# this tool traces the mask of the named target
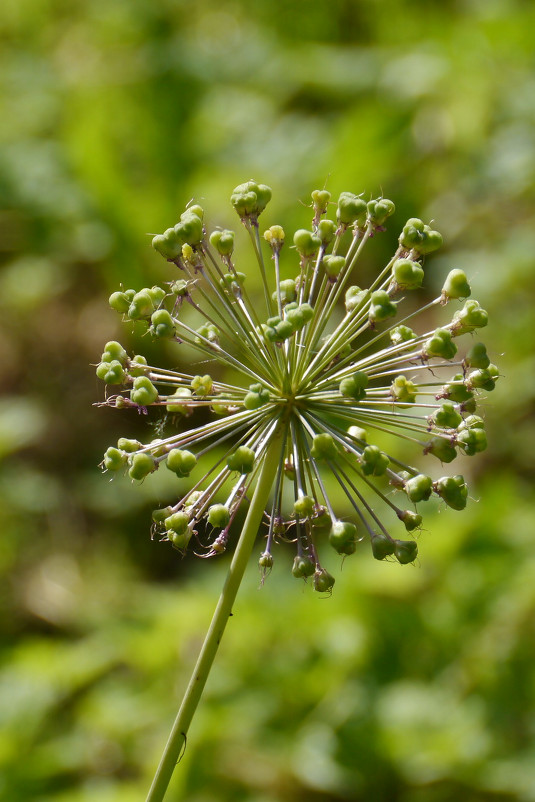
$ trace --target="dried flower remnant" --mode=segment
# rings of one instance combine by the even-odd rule
[[[158,368],[139,355],[130,356],[118,342],[107,343],[96,374],[111,387],[121,387],[120,394],[109,394],[105,405],[140,410],[158,406],[182,431],[144,444],[122,438],[106,451],[102,465],[106,471],[125,471],[136,482],[164,466],[181,478],[190,477],[191,487],[183,497],[153,513],[153,531],[181,552],[192,543],[208,557],[223,552],[239,508],[255,487],[267,458],[271,463],[270,495],[265,498],[266,539],[259,561],[263,575],[272,568],[274,542],[290,541],[295,549],[293,576],[308,579],[319,592],[331,591],[335,580],[319,560],[323,541],[344,557],[353,554],[366,537],[376,560],[392,557],[402,564],[413,562],[419,550],[411,534],[421,528],[423,504],[434,494],[455,510],[463,510],[467,501],[467,486],[461,475],[444,476],[435,481],[404,461],[407,442],[447,464],[460,453],[472,456],[486,448],[484,421],[475,413],[478,394],[492,390],[499,375],[481,342],[471,342],[464,357],[458,355],[458,339],[487,325],[487,314],[471,296],[465,272],[456,268],[447,275],[440,297],[403,316],[403,295],[415,292],[425,283],[426,256],[441,246],[441,235],[414,217],[403,227],[396,252],[367,289],[356,285],[355,267],[363,251],[395,211],[393,202],[382,197],[367,202],[360,196],[344,191],[335,206],[326,190],[313,191],[311,229],[298,229],[291,238],[298,261],[295,278],[281,279],[281,254],[287,238],[281,225],[272,225],[261,234],[258,219],[271,199],[270,187],[250,181],[235,188],[230,200],[247,232],[263,291],[263,300],[249,297],[247,258],[234,254],[235,233],[228,230],[205,231],[202,207],[190,205],[175,226],[154,237],[152,245],[174,268],[167,286],[113,292],[109,304],[127,320],[140,322],[153,338],[186,343],[199,354],[199,362],[230,368],[241,380],[233,384],[219,380],[220,370],[202,375]],[[419,315],[451,301],[459,302],[450,322],[430,331],[417,330]],[[354,512],[351,521],[338,518],[330,476],[339,485]],[[399,520],[400,532],[388,531],[376,509],[386,504]],[[197,461],[211,450],[214,462],[204,474]],[[197,526],[204,521],[212,538],[202,545]],[[210,408],[210,421],[198,423],[195,410]],[[379,445],[386,434],[393,445],[384,450]],[[293,502],[288,505],[285,485],[292,490]],[[329,208],[335,208],[335,221],[326,217]]]

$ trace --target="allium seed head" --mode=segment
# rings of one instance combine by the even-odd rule
[[[145,412],[150,407],[162,411],[165,421],[158,438],[144,444],[123,438],[105,452],[102,467],[109,472],[127,471],[133,481],[142,481],[163,464],[181,480],[190,482],[189,491],[153,513],[153,532],[183,553],[191,539],[208,557],[223,552],[237,512],[260,480],[265,460],[272,460],[272,488],[265,515],[267,531],[259,562],[263,575],[273,567],[273,544],[281,540],[294,544],[293,576],[309,579],[317,591],[330,594],[335,580],[319,561],[325,544],[344,557],[360,550],[360,541],[367,539],[376,560],[393,558],[403,565],[414,561],[419,551],[415,541],[396,538],[396,527],[410,533],[421,528],[424,504],[433,494],[456,511],[465,508],[469,492],[462,475],[445,476],[435,480],[407,463],[407,446],[448,464],[460,452],[471,457],[487,445],[483,419],[475,414],[478,393],[492,391],[499,376],[482,343],[474,343],[459,357],[458,338],[487,324],[487,313],[471,298],[436,329],[426,330],[430,310],[471,295],[465,272],[456,268],[449,273],[438,298],[404,315],[402,293],[425,286],[425,256],[441,246],[442,236],[416,217],[404,224],[396,251],[367,288],[357,286],[356,264],[396,209],[389,199],[365,200],[361,195],[343,191],[334,205],[327,190],[312,191],[313,220],[289,237],[288,262],[294,261],[293,278],[280,278],[285,229],[274,223],[260,236],[258,220],[271,199],[271,188],[251,180],[235,188],[230,199],[250,239],[251,257],[236,252],[234,232],[222,228],[207,232],[202,207],[191,205],[176,224],[153,238],[152,245],[170,264],[169,285],[113,292],[109,306],[154,338],[176,342],[178,362],[182,343],[197,353],[195,364],[210,372],[202,375],[183,367],[183,372],[156,367],[140,355],[131,355],[116,341],[106,343],[96,374],[111,388],[122,387],[104,401],[108,406]],[[338,485],[353,511],[352,521],[338,517],[332,489]],[[249,291],[253,270],[258,272],[263,299]],[[380,507],[389,509],[390,521],[380,516]],[[335,219],[325,217],[332,206]],[[409,500],[416,509],[403,509]]]

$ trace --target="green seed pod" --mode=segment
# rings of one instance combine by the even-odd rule
[[[269,402],[270,398],[270,394],[269,390],[259,383],[257,384],[253,384],[249,386],[249,390],[244,399],[244,405],[246,409],[253,410],[258,408]]]
[[[142,444],[137,440],[124,438],[119,438],[117,446],[119,450],[123,451],[127,453],[133,453],[137,451],[142,448]]]
[[[470,389],[482,389],[491,392],[495,387],[496,379],[498,376],[498,372],[496,366],[489,364],[488,368],[484,369],[476,369],[469,374],[467,378],[467,387]]]
[[[487,369],[490,364],[490,360],[487,354],[486,347],[483,343],[479,342],[473,345],[466,355],[464,360],[464,364],[469,367],[480,369]]]
[[[209,507],[207,518],[209,524],[215,528],[224,528],[229,524],[230,518],[230,513],[226,506],[222,504],[214,504]]]
[[[393,381],[390,387],[390,394],[394,402],[404,406],[415,402],[418,389],[417,385],[403,375],[398,375]]]
[[[166,464],[167,468],[175,473],[179,477],[187,477],[197,464],[197,458],[191,451],[175,448],[168,452]]]
[[[442,462],[448,463],[454,460],[457,455],[456,449],[449,440],[440,436],[435,436],[426,445],[424,451],[425,454],[430,453],[436,457]]]
[[[315,563],[309,556],[301,555],[302,556],[297,555],[294,559],[292,569],[292,573],[295,578],[306,578],[313,575],[315,573],[316,567]]]
[[[395,205],[390,199],[376,199],[368,202],[367,207],[367,218],[369,222],[376,226],[381,226],[385,223],[387,218],[393,214],[395,210]]]
[[[188,401],[193,397],[190,389],[182,387],[176,389],[174,393],[167,397],[166,411],[185,415],[189,411],[190,405],[188,405]],[[181,403],[178,403],[180,399]]]
[[[333,524],[329,534],[329,541],[332,547],[340,554],[351,554],[355,552],[357,539],[357,528],[352,522],[336,521]]]
[[[315,503],[313,498],[309,496],[304,495],[296,499],[294,503],[294,514],[302,519],[310,517],[314,514],[315,510]]]
[[[189,282],[183,279],[179,279],[171,283],[170,288],[170,292],[175,295],[179,297],[186,297],[189,293]]]
[[[369,445],[363,451],[361,459],[361,467],[364,475],[370,475],[379,476],[384,475],[388,467],[390,461],[387,455],[374,445]]]
[[[134,355],[134,357],[130,360],[128,370],[129,375],[133,378],[144,375],[146,374],[147,361],[145,357],[141,355]]]
[[[444,242],[442,236],[438,231],[432,230],[427,224],[424,228],[422,241],[418,244],[417,249],[421,255],[428,254],[440,248]]]
[[[285,279],[280,282],[280,292],[281,302],[283,306],[289,303],[294,302],[297,296],[296,289],[295,280],[291,279]],[[277,302],[277,292],[275,291],[272,295],[273,300]]]
[[[341,256],[325,255],[322,262],[323,266],[328,277],[332,280],[336,280],[336,279],[345,266],[346,262],[345,257]]]
[[[455,429],[462,422],[462,417],[456,409],[454,405],[451,401],[445,401],[443,405],[433,413],[432,420],[437,427],[447,429]]]
[[[348,428],[347,433],[350,437],[359,441],[367,442],[367,434],[366,430],[360,427],[352,425]]]
[[[173,320],[169,312],[164,309],[160,309],[152,313],[150,331],[153,336],[159,338],[172,338],[175,334],[175,328]]]
[[[472,456],[483,451],[487,448],[487,438],[486,433],[483,428],[467,428],[460,431],[456,439],[457,444],[462,448],[467,456]]]
[[[272,226],[264,232],[264,239],[269,243],[271,247],[274,252],[279,252],[284,244],[285,237],[285,233],[282,227],[278,225]]]
[[[167,506],[167,507],[156,509],[152,511],[152,519],[154,523],[159,524],[163,524],[166,518],[170,517],[172,513],[172,506]]]
[[[430,499],[433,483],[431,477],[421,474],[417,475],[405,480],[404,485],[404,489],[409,500],[416,503]]]
[[[293,324],[288,320],[282,320],[276,325],[274,330],[275,332],[273,339],[273,341],[278,342],[283,342],[288,339],[292,336],[295,330]]]
[[[116,291],[110,295],[109,300],[109,306],[116,311],[122,314],[126,314],[129,308],[130,304],[130,300],[123,291]]]
[[[317,234],[320,238],[323,245],[326,246],[333,240],[336,233],[337,226],[334,222],[329,219],[324,219],[319,222],[317,228]]]
[[[410,218],[405,225],[400,236],[399,241],[402,246],[408,250],[417,249],[419,245],[421,245],[424,239],[424,225],[423,221],[417,218]]]
[[[180,535],[185,533],[188,529],[189,521],[188,515],[184,511],[179,511],[164,519],[164,525],[166,529]]]
[[[465,402],[473,398],[473,393],[465,386],[462,374],[455,375],[450,383],[443,385],[442,391],[438,397],[448,398],[454,402],[460,404]]]
[[[455,269],[449,272],[442,289],[442,297],[446,300],[464,298],[470,297],[471,289],[465,273],[459,269]]]
[[[350,313],[361,308],[365,302],[369,300],[371,293],[367,288],[363,290],[354,284],[348,288],[345,295],[345,304],[346,312]]]
[[[398,345],[416,338],[415,332],[410,328],[402,324],[396,327],[395,327],[390,330],[390,338],[393,345]]]
[[[127,312],[129,319],[136,320],[150,317],[156,308],[148,288],[144,288],[144,289],[136,293]]]
[[[415,541],[394,540],[395,547],[394,550],[394,555],[400,564],[408,564],[414,561],[418,554],[418,547]]]
[[[313,534],[318,536],[329,533],[332,527],[332,519],[327,510],[323,508],[311,520]]]
[[[105,344],[103,355],[101,357],[101,361],[108,362],[115,360],[119,361],[123,365],[125,365],[128,359],[128,354],[121,344],[115,341],[111,341]]]
[[[324,568],[316,568],[314,573],[313,584],[314,590],[318,592],[330,592],[335,584],[335,579]]]
[[[477,415],[470,415],[459,424],[459,430],[470,429],[476,428],[479,429],[485,429],[485,424],[483,418]]]
[[[158,391],[147,376],[139,376],[134,379],[133,386],[130,395],[131,400],[140,406],[147,406],[154,403],[158,398]]]
[[[347,226],[356,223],[361,227],[365,225],[367,212],[367,204],[363,199],[349,192],[342,192],[339,197],[336,215],[338,223]]]
[[[450,508],[461,511],[466,507],[468,492],[468,488],[462,475],[457,475],[452,477],[443,477],[437,480],[434,484],[434,490],[446,503]]]
[[[452,334],[448,329],[438,328],[432,336],[424,344],[422,351],[422,358],[429,358],[435,357],[449,360],[453,358],[457,352],[457,347],[452,340]]]
[[[420,527],[422,522],[422,516],[414,512],[409,510],[399,512],[398,515],[399,519],[403,522],[405,527],[407,531],[412,531]]]
[[[313,202],[314,209],[316,214],[320,215],[324,214],[327,210],[328,204],[330,200],[331,196],[330,192],[326,190],[313,190],[311,195]]]
[[[154,236],[152,240],[152,247],[164,257],[169,260],[173,260],[180,256],[182,243],[174,228],[169,228],[162,234]]]
[[[213,387],[213,381],[209,373],[202,376],[198,375],[194,376],[191,381],[190,386],[197,396],[203,397],[211,394]]]
[[[455,313],[451,326],[452,333],[456,336],[487,326],[488,321],[488,313],[480,307],[479,303],[475,300],[467,300],[463,308]]]
[[[395,547],[395,541],[385,534],[383,533],[373,533],[371,536],[372,553],[375,559],[382,560],[394,553]]]
[[[260,555],[259,561],[259,567],[263,569],[271,570],[273,566],[274,560],[272,554],[266,551]]]
[[[340,382],[339,389],[340,394],[345,397],[350,398],[356,401],[360,401],[364,399],[366,395],[366,390],[369,381],[367,375],[362,371],[356,371],[353,375],[345,378]]]
[[[329,433],[321,433],[314,436],[311,451],[312,457],[316,460],[336,460],[338,451],[334,438]]]
[[[212,232],[210,236],[210,242],[220,255],[225,256],[230,256],[234,249],[234,245],[235,233],[230,230],[220,230]]]
[[[110,447],[105,451],[103,463],[105,470],[112,471],[120,470],[126,463],[127,457],[126,453],[114,447]]]
[[[121,384],[124,382],[126,374],[122,365],[117,359],[110,362],[101,362],[96,369],[96,373],[97,377],[103,380],[106,384],[113,385]]]
[[[418,263],[408,259],[397,259],[392,266],[392,277],[396,284],[398,290],[408,290],[418,288],[422,286],[424,275],[424,271]]]
[[[150,288],[147,288],[147,291],[150,296],[155,307],[159,306],[165,298],[167,294],[166,290],[156,285]]]
[[[231,202],[237,212],[242,218],[252,215],[257,216],[264,210],[271,198],[272,192],[268,186],[263,184],[258,184],[253,181],[249,181],[236,187],[231,196]]]
[[[150,454],[142,452],[135,452],[129,459],[129,475],[131,479],[138,480],[142,480],[150,473],[156,470],[158,466],[157,462]]]
[[[387,292],[383,290],[375,290],[371,295],[369,314],[369,319],[371,323],[381,322],[391,317],[395,316],[397,312],[397,305],[391,301]]]
[[[300,229],[295,232],[293,239],[294,244],[301,256],[308,258],[315,256],[322,244],[320,237],[313,232],[308,231],[304,229]]]
[[[253,471],[255,459],[255,453],[251,448],[244,446],[239,446],[227,459],[227,467],[232,471],[236,471],[243,475]]]
[[[218,328],[213,324],[208,323],[201,326],[197,329],[197,333],[199,336],[195,337],[196,344],[203,345],[207,345],[206,339],[209,343],[218,344],[220,333]]]
[[[187,529],[184,533],[178,533],[173,530],[171,530],[167,533],[169,541],[171,542],[174,548],[180,551],[184,551],[187,547],[192,535],[191,529]]]
[[[203,239],[204,235],[202,219],[188,209],[181,216],[180,222],[175,225],[174,229],[177,236],[183,244],[193,246],[199,244]]]

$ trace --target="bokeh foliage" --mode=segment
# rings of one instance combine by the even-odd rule
[[[380,802],[504,802],[535,799],[535,587],[533,482],[535,366],[534,350],[535,76],[533,60],[534,5],[516,0],[382,0],[203,2],[120,0],[6,0],[0,13],[1,154],[0,159],[0,356],[3,396],[0,402],[0,608],[3,624],[0,648],[0,797],[23,802],[129,802],[143,797],[224,575],[225,562],[184,560],[148,539],[149,510],[161,487],[107,481],[96,469],[104,448],[120,435],[146,434],[145,419],[91,406],[104,392],[92,369],[106,340],[118,337],[131,349],[153,346],[118,324],[105,299],[121,283],[136,287],[167,279],[166,266],[151,249],[146,234],[171,226],[192,196],[206,205],[210,225],[238,226],[226,200],[233,185],[253,177],[274,187],[269,221],[302,226],[310,215],[300,204],[316,186],[391,196],[398,206],[388,234],[373,246],[376,260],[387,255],[408,215],[432,219],[445,238],[446,248],[430,262],[427,281],[436,291],[447,268],[462,267],[472,278],[474,294],[492,315],[485,342],[505,376],[486,406],[490,451],[458,468],[470,477],[475,497],[463,515],[438,509],[420,540],[420,567],[376,564],[364,548],[344,564],[331,600],[320,600],[291,578],[284,549],[262,591],[253,565],[169,797],[194,801],[373,800]]]

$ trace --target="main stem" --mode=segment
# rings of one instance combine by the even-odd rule
[[[174,770],[186,741],[186,736],[199,702],[219,646],[256,539],[278,466],[277,451],[280,447],[280,437],[275,437],[270,444],[264,457],[253,496],[243,528],[216,608],[197,661],[147,797],[146,802],[159,802],[163,800]]]

